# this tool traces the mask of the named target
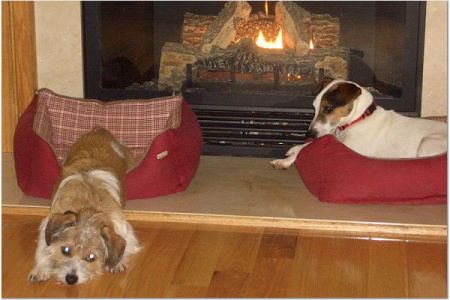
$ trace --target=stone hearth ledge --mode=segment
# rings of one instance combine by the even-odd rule
[[[172,195],[157,198],[127,201],[126,214],[130,220],[145,221],[182,222],[239,226],[257,226],[343,232],[375,236],[392,235],[400,238],[407,235],[447,237],[447,205],[348,205],[324,203],[319,201],[307,191],[294,168],[286,171],[278,171],[271,169],[266,158],[202,156],[199,169],[191,184],[186,191]],[[3,213],[16,214],[46,215],[50,204],[49,200],[24,196],[16,184],[12,153],[3,153],[2,205]]]

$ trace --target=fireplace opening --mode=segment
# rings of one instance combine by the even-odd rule
[[[313,116],[312,105],[314,85],[324,76],[355,81],[373,93],[380,105],[410,115],[417,115],[420,111],[420,96],[425,3],[419,2],[375,1],[369,2],[271,1],[245,1],[155,2],[103,2],[83,3],[85,53],[85,84],[86,96],[100,98],[117,98],[150,97],[180,91],[192,106],[201,124],[205,141],[205,154],[217,154],[279,156],[292,145],[304,142],[307,127]]]

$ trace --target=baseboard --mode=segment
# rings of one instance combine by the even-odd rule
[[[366,236],[370,238],[398,238],[403,239],[416,238],[428,240],[447,240],[447,226],[441,225],[410,224],[388,223],[344,221],[312,219],[301,219],[279,218],[259,217],[228,215],[197,214],[181,213],[156,212],[142,211],[134,211],[126,210],[125,215],[129,221],[162,222],[200,224],[230,226],[261,227],[287,229],[294,229],[318,232],[330,232],[348,234],[357,234],[360,236]],[[10,205],[2,205],[2,214],[46,216],[49,211],[48,207]]]

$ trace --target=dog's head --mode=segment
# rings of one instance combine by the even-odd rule
[[[48,263],[49,272],[60,282],[72,285],[87,281],[96,275],[101,274],[105,268],[114,268],[120,260],[124,252],[126,244],[125,240],[115,232],[112,224],[108,222],[105,214],[92,210],[87,210],[77,213],[68,211],[63,214],[57,213],[50,214],[45,230],[45,240],[47,244],[45,252]]]
[[[314,92],[316,95],[313,105],[315,110],[315,115],[308,131],[307,136],[313,138],[317,138],[330,133],[334,132],[335,129],[342,124],[353,110],[355,101],[359,98],[362,92],[362,88],[356,84],[351,82],[339,80],[335,80],[331,78],[325,77],[317,86]]]

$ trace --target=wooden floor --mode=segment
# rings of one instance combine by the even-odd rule
[[[38,228],[41,217],[31,216],[3,215],[2,297],[55,297],[59,298],[74,297],[426,297],[447,297],[447,245],[443,240],[426,241],[378,239],[355,235],[340,236],[332,232],[318,236],[316,232],[262,228],[254,228],[143,222],[131,222],[144,249],[135,256],[126,272],[114,275],[105,274],[88,283],[73,287],[60,284],[53,281],[31,285],[27,280],[27,275],[32,267]]]

